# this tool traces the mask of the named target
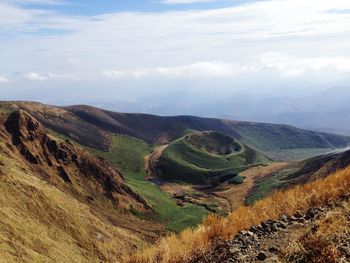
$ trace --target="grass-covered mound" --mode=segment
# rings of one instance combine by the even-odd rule
[[[228,181],[235,177],[243,170],[254,165],[264,163],[269,160],[256,151],[233,138],[217,132],[206,131],[191,134],[183,137],[170,143],[159,159],[155,167],[157,175],[167,180],[193,183],[200,184],[216,184]]]
[[[146,173],[144,169],[144,160],[146,156],[151,153],[153,147],[141,140],[127,136],[115,135],[113,138],[112,146],[108,152],[99,151],[94,149],[88,149],[95,154],[102,157],[120,169],[128,185],[136,192],[146,199],[155,211],[157,216],[153,218],[148,218],[148,215],[145,215],[137,213],[136,215],[144,219],[148,219],[159,222],[165,225],[166,229],[172,231],[177,232],[189,227],[193,227],[201,223],[203,218],[208,214],[207,210],[203,207],[191,204],[188,204],[184,206],[178,206],[174,200],[166,193],[162,191],[159,187],[146,179]]]

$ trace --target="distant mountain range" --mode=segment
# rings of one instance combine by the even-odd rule
[[[167,95],[169,94],[162,95],[152,94],[152,97],[147,98],[143,98],[138,101],[129,102],[119,101],[89,101],[88,104],[113,111],[142,112],[160,115],[171,115],[188,114],[192,115],[248,121],[287,124],[303,128],[346,135],[350,135],[350,106],[348,102],[350,95],[350,88],[346,87],[335,87],[315,94],[304,97],[282,97],[277,94],[274,96],[261,94],[261,95],[241,93],[233,96],[229,96],[224,99],[214,99],[210,100],[203,95],[197,96],[190,96],[184,95],[182,98],[175,94]]]

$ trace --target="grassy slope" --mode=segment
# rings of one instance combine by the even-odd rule
[[[111,262],[119,261],[123,251],[128,251],[136,244],[141,245],[142,241],[129,231],[114,226],[91,211],[89,207],[83,204],[44,181],[39,179],[23,167],[21,162],[0,154],[0,262],[61,262],[63,258],[65,262]]]
[[[317,178],[322,178],[338,170],[343,169],[349,165],[350,165],[350,153],[349,149],[344,151],[337,151],[296,162],[291,163],[286,167],[266,177],[256,181],[254,187],[249,195],[246,199],[246,204],[251,204],[263,198],[275,190],[288,187],[292,185],[304,183]]]
[[[132,189],[146,198],[148,202],[152,205],[160,217],[154,219],[166,224],[167,229],[174,231],[178,231],[188,227],[193,227],[199,224],[207,213],[205,209],[201,207],[193,205],[189,205],[182,207],[177,206],[175,202],[164,192],[159,189],[159,187],[151,183],[145,179],[144,163],[144,159],[151,151],[151,147],[146,143],[138,139],[126,136],[117,135],[113,137],[113,143],[109,152],[106,152],[90,149],[94,153],[104,158],[119,168],[120,168],[125,178],[127,183]]]
[[[280,218],[283,214],[288,215],[292,215],[298,211],[305,213],[311,207],[324,205],[332,200],[337,200],[342,196],[349,194],[350,184],[350,167],[332,175],[322,180],[317,180],[301,186],[297,186],[286,191],[276,192],[269,197],[256,203],[252,206],[243,206],[234,211],[226,218],[220,218],[216,216],[210,216],[201,227],[195,230],[186,230],[179,235],[175,235],[162,239],[154,246],[139,252],[124,261],[127,262],[139,263],[146,262],[161,262],[166,263],[185,262],[199,254],[209,253],[212,242],[219,239],[228,239],[234,236],[241,230],[248,229],[253,225],[257,225],[269,219],[276,220]]]
[[[198,183],[203,183],[203,176],[215,176],[229,174],[237,174],[248,166],[258,163],[262,163],[268,160],[258,153],[240,144],[240,150],[239,152],[226,155],[218,155],[210,153],[198,147],[193,147],[193,145],[187,142],[184,137],[171,143],[164,152],[159,161],[158,168],[160,175],[169,180],[177,180]],[[236,144],[240,142],[235,141]]]
[[[283,179],[283,178],[289,174],[289,170],[282,170],[271,176],[255,183],[256,184],[254,188],[251,193],[247,196],[245,201],[249,206],[257,201],[262,199],[268,195],[272,192],[284,186],[288,186],[288,182]]]
[[[241,122],[235,125],[235,129],[242,135],[241,141],[262,151],[267,156],[275,160],[283,161],[294,160],[299,160],[311,157],[316,155],[325,153],[337,147],[345,147],[350,141],[349,137],[333,135],[305,130],[285,125],[259,124]]]

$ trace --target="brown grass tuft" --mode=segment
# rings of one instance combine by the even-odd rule
[[[291,215],[298,211],[302,212],[306,212],[309,207],[322,205],[333,200],[337,200],[341,196],[349,193],[350,185],[350,167],[337,172],[324,179],[320,179],[304,185],[296,186],[290,190],[276,192],[270,196],[262,200],[257,202],[252,206],[242,206],[230,214],[227,218],[223,218],[213,215],[209,216],[196,230],[188,229],[178,235],[173,234],[160,240],[157,244],[140,251],[133,255],[125,259],[125,262],[132,263],[151,263],[156,262],[169,263],[188,262],[197,255],[204,253],[209,250],[213,241],[217,239],[228,239],[234,236],[240,231],[251,227],[269,219],[278,219],[282,214]],[[310,240],[310,246],[314,246],[314,242],[320,242],[319,245],[325,246],[325,253],[331,257],[335,255],[332,247],[327,247],[327,244],[322,241],[316,241]]]

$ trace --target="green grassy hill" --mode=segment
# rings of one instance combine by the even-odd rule
[[[146,179],[146,174],[144,167],[145,157],[152,152],[152,147],[148,144],[141,140],[127,136],[119,135],[113,135],[113,142],[110,149],[106,152],[90,148],[87,148],[95,154],[102,157],[120,169],[126,181],[126,184],[148,201],[156,212],[156,214],[151,217],[147,214],[139,213],[135,211],[137,216],[141,218],[159,222],[165,225],[168,230],[177,232],[188,227],[193,227],[201,223],[203,218],[209,213],[205,208],[195,205],[189,204],[182,207],[178,206],[167,193],[163,192],[159,187]]]
[[[215,184],[230,180],[237,176],[239,172],[246,169],[251,166],[267,162],[269,160],[256,151],[242,144],[237,140],[217,132],[198,132],[183,137],[171,143],[162,154],[157,163],[155,168],[158,176],[169,181],[179,181],[200,184]]]

